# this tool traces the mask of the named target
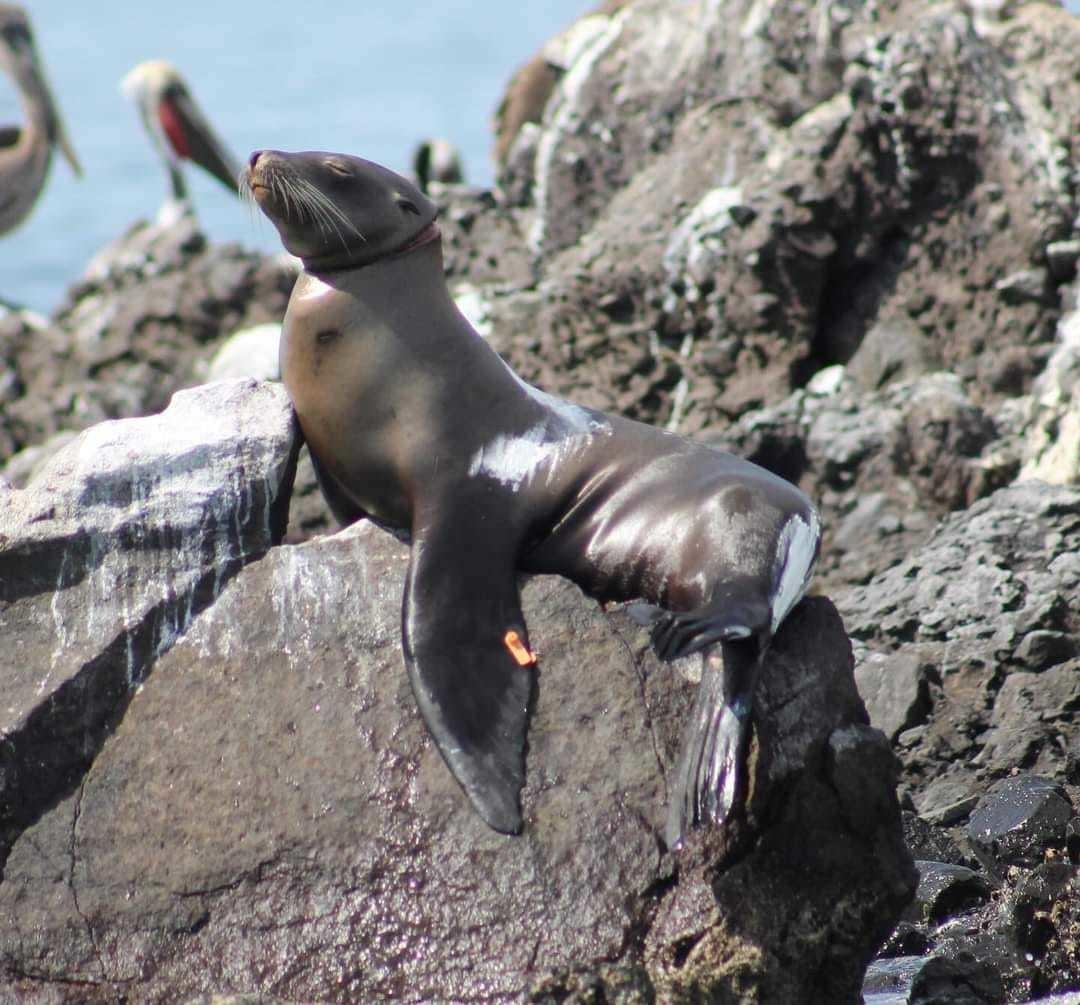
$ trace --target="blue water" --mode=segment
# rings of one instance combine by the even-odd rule
[[[64,160],[55,157],[46,189],[29,219],[18,229],[0,238],[0,295],[45,312],[51,311],[94,252],[138,219],[152,217],[165,197],[166,179],[132,106],[119,92],[119,81],[134,64],[149,58],[166,58],[179,68],[216,131],[239,158],[259,147],[336,150],[361,155],[405,172],[418,140],[443,135],[460,148],[469,182],[491,183],[491,119],[509,76],[549,38],[593,5],[587,0],[544,0],[543,4],[414,0],[398,3],[375,0],[354,4],[336,0],[186,0],[182,3],[68,0],[25,3],[34,24],[39,51],[85,175],[77,181]],[[194,168],[188,171],[189,186],[205,231],[213,241],[233,240],[268,251],[279,249],[275,232],[211,177]],[[14,84],[0,73],[0,124],[23,118]]]

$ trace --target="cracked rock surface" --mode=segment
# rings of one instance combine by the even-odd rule
[[[209,991],[270,993],[289,1000],[511,1000],[568,987],[581,968],[607,967],[606,982],[679,995],[737,986],[754,989],[755,1001],[820,981],[853,1001],[866,963],[909,895],[915,878],[900,836],[891,754],[882,734],[867,727],[852,675],[850,650],[834,608],[823,599],[804,602],[779,634],[757,699],[762,710],[747,819],[713,848],[707,841],[677,864],[661,843],[667,783],[694,688],[681,666],[656,663],[644,633],[621,612],[605,614],[568,582],[543,576],[526,582],[522,603],[542,662],[529,738],[524,835],[515,839],[493,833],[473,812],[422,729],[400,656],[400,604],[408,550],[381,530],[362,525],[300,545],[274,547],[230,576],[210,603],[138,668],[136,688],[117,701],[107,736],[76,781],[13,829],[0,890],[0,955],[7,988],[27,1001],[168,1001]],[[23,732],[5,736],[9,764],[25,756]],[[771,952],[779,916],[805,919],[784,925],[783,955]],[[234,384],[202,388],[203,403],[233,392]],[[280,388],[241,384],[280,401]],[[730,955],[739,962],[726,973],[713,963]],[[112,617],[102,597],[98,616]]]
[[[265,553],[282,535],[295,458],[296,430],[288,400],[281,386],[238,381],[182,391],[161,415],[94,425],[54,455],[25,491],[0,484],[0,632],[3,638],[3,697],[0,713],[0,863],[18,832],[76,784],[156,659],[182,636],[199,612],[215,601],[226,581],[246,563]]]

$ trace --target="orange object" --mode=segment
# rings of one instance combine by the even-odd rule
[[[531,665],[536,663],[536,657],[525,645],[522,641],[520,635],[513,629],[507,631],[504,637],[504,642],[507,647],[519,665],[523,667]]]

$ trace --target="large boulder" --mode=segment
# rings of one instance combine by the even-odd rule
[[[291,410],[282,387],[239,380],[180,393],[164,413],[143,419],[115,421],[94,426],[58,452],[24,491],[0,483],[0,631],[6,643],[0,660],[5,698],[0,716],[0,864],[15,836],[62,797],[73,791],[157,659],[184,634],[198,613],[213,603],[230,577],[281,539],[285,522],[298,438]]]
[[[1,669],[10,701],[3,753],[5,859],[0,890],[2,988],[26,1001],[165,1001],[210,992],[272,994],[303,1001],[451,998],[494,1001],[566,994],[581,983],[667,997],[748,995],[747,1001],[817,1001],[803,988],[828,987],[838,1001],[856,1001],[863,970],[912,893],[915,877],[901,834],[894,761],[883,734],[869,727],[854,683],[850,648],[835,609],[824,599],[808,600],[792,614],[775,640],[760,687],[747,812],[725,832],[701,832],[677,858],[662,843],[667,789],[694,689],[687,665],[659,665],[642,630],[622,610],[606,613],[565,580],[540,576],[525,583],[522,603],[541,659],[529,738],[524,835],[497,835],[477,817],[427,736],[408,685],[400,650],[400,606],[408,553],[393,537],[364,524],[296,546],[278,545],[297,441],[282,388],[240,380],[183,392],[161,416],[97,425],[59,453],[29,487],[2,496],[3,627],[12,645]]]

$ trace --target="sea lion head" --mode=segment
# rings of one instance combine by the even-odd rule
[[[250,155],[242,186],[276,227],[287,250],[302,259],[308,272],[358,268],[409,251],[438,237],[437,208],[411,181],[371,161],[343,154],[309,151],[292,153],[262,149]]]

